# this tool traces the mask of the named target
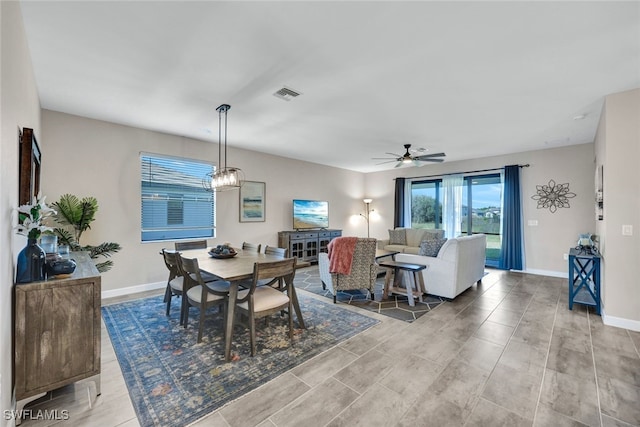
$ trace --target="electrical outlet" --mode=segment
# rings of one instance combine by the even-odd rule
[[[622,235],[627,236],[632,236],[633,234],[633,226],[631,225],[622,225]]]
[[[566,253],[563,254],[563,259],[566,260],[568,260],[568,254]]]
[[[528,226],[538,226],[538,221],[536,220],[528,220]]]

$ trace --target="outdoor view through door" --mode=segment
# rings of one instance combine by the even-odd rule
[[[502,190],[503,186],[499,174],[469,176],[464,178],[461,226],[462,234],[470,234],[483,233],[487,235],[486,265],[497,267],[499,262],[501,247]],[[419,180],[411,182],[411,228],[442,228],[442,208],[443,188],[441,179]]]

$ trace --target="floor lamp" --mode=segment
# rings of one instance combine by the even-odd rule
[[[373,211],[370,209],[370,205],[372,201],[372,199],[368,198],[364,199],[363,198],[364,205],[365,203],[366,213],[364,214],[359,214],[362,216],[366,219],[367,225],[367,238],[371,237],[370,236],[370,227],[369,223],[370,219],[370,213]]]

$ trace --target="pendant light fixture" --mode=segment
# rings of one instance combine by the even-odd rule
[[[237,189],[244,183],[244,175],[241,169],[227,166],[227,113],[230,108],[229,104],[223,104],[216,108],[219,114],[219,119],[218,164],[215,173],[207,173],[203,179],[203,187],[209,191],[223,191]],[[224,114],[224,167],[221,154],[222,148],[222,118]]]

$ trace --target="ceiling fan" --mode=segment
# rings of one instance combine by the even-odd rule
[[[395,157],[393,158],[373,158],[373,160],[388,160],[377,164],[382,164],[394,162],[398,162],[395,167],[396,168],[401,166],[404,164],[412,164],[419,167],[425,164],[421,162],[442,162],[445,160],[440,157],[444,157],[447,155],[444,153],[439,153],[419,155],[415,156],[410,153],[411,144],[403,144],[406,151],[403,155],[400,155],[392,153],[384,153]]]

